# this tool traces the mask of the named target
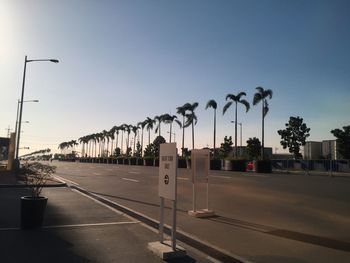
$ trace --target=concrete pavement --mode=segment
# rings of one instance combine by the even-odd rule
[[[131,262],[164,262],[147,249],[147,242],[158,241],[158,234],[146,227],[139,221],[99,202],[91,199],[76,191],[66,187],[53,187],[44,189],[43,195],[49,197],[43,228],[36,230],[23,230],[19,229],[20,221],[20,197],[28,194],[27,188],[1,187],[0,192],[0,208],[2,212],[0,218],[0,257],[2,263],[13,262]],[[180,244],[186,248],[188,256],[179,260],[170,260],[166,262],[216,262],[204,254],[184,244]]]

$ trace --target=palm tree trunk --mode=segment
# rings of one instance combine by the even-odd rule
[[[235,156],[237,159],[238,155],[237,140],[237,104],[238,104],[236,100],[235,105]]]
[[[134,138],[133,151],[133,155],[135,155],[135,151],[136,141],[136,133],[134,134]]]
[[[111,144],[111,155],[113,155],[113,145],[114,139],[112,139]]]
[[[182,127],[183,131],[182,144],[182,158],[184,155],[184,140],[185,132],[184,125],[185,117],[183,114],[183,118]]]
[[[122,131],[121,145],[121,155],[123,152],[123,136],[124,132]]]
[[[119,133],[117,133],[116,142],[116,148],[118,148],[118,137]]]
[[[172,140],[172,123],[170,123],[170,131],[169,133],[170,135],[169,141],[171,144]]]
[[[144,129],[142,127],[141,138],[141,158],[143,155],[143,133]]]
[[[148,136],[149,134],[148,138],[149,136],[148,141],[148,145],[150,145],[150,128],[148,131]]]
[[[261,156],[264,161],[264,105],[265,101],[263,98],[262,103],[262,141]]]
[[[216,109],[214,109],[214,139],[213,144],[214,142],[213,146],[214,154],[213,154],[215,159],[216,155]]]
[[[192,121],[192,149],[194,149],[194,124]]]

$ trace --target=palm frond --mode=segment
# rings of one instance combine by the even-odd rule
[[[246,93],[244,92],[239,92],[236,96],[238,99],[239,101],[242,96],[246,96]]]
[[[179,120],[175,119],[174,121],[178,124],[180,128],[182,128],[182,124]]]
[[[274,92],[270,89],[266,89],[268,90],[265,90],[263,94],[264,98],[269,97],[271,100],[273,93]]]
[[[250,108],[250,105],[248,101],[244,100],[240,100],[239,102],[244,105],[245,105],[246,109],[246,112],[248,112]]]
[[[269,106],[266,100],[264,100],[263,115],[264,118],[267,114],[269,110]]]
[[[205,109],[208,109],[210,107],[214,109],[217,109],[217,104],[215,100],[212,99],[208,101],[206,105]]]
[[[227,94],[226,96],[226,100],[231,99],[229,100],[235,101],[236,100],[236,96],[232,94]]]
[[[223,115],[224,115],[228,108],[232,105],[233,101],[231,101],[227,103],[226,104],[223,109]]]
[[[259,94],[260,93],[262,95],[264,91],[265,90],[261,87],[260,86],[256,87],[256,91],[257,89]]]
[[[263,99],[261,94],[259,93],[255,93],[253,99],[253,105],[256,105],[257,104]]]

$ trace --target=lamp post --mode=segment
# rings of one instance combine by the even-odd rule
[[[242,154],[241,155],[242,152],[242,123],[237,122],[238,125],[240,125],[240,157]],[[231,123],[235,123],[235,121],[231,121]],[[237,147],[236,144],[235,147]]]
[[[20,107],[18,125],[18,130],[16,131],[20,131],[21,129],[21,124],[22,118],[24,93],[25,82],[26,70],[26,66],[28,62],[37,62],[44,61],[49,62],[58,63],[60,62],[56,59],[35,59],[29,60],[28,61],[27,56],[25,56],[24,67],[23,77],[22,86],[21,98],[20,103]],[[18,168],[19,168],[19,161],[18,157],[19,153],[20,137],[20,132],[17,132],[17,141],[16,148],[15,167]]]
[[[170,142],[169,140],[170,144],[172,140],[171,139],[173,134],[174,136],[174,142],[176,142],[176,134],[172,132],[168,132],[170,131],[166,132],[170,134]]]

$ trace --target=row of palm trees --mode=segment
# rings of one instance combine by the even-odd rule
[[[79,141],[82,145],[82,156],[88,156],[92,157],[103,156],[113,154],[113,149],[118,148],[123,154],[123,138],[125,131],[127,135],[126,144],[126,155],[130,156],[131,152],[131,148],[129,142],[131,132],[133,132],[133,149],[132,153],[135,155],[136,136],[141,129],[141,145],[140,143],[141,154],[143,151],[143,145],[144,129],[148,130],[148,146],[151,142],[150,136],[151,132],[155,127],[155,132],[161,137],[161,123],[169,124],[169,142],[172,142],[172,126],[175,121],[182,130],[182,149],[184,149],[185,128],[191,126],[192,134],[192,150],[194,147],[194,141],[195,137],[194,128],[198,120],[195,111],[198,106],[198,102],[191,103],[187,103],[177,108],[177,114],[182,115],[182,123],[178,120],[176,115],[164,114],[156,116],[153,118],[148,117],[143,121],[139,122],[135,125],[125,124],[118,126],[114,126],[108,131],[104,130],[101,132],[88,135],[79,138]],[[267,99],[271,99],[273,92],[269,89],[265,89],[261,87],[257,87],[253,99],[253,105],[262,104],[262,144],[261,155],[264,159],[264,120],[269,110]],[[223,115],[234,104],[235,116],[235,145],[237,145],[237,112],[238,104],[244,105],[247,113],[250,108],[249,102],[242,97],[247,95],[245,92],[240,92],[236,95],[232,94],[226,94],[226,103],[223,108]],[[216,116],[217,104],[215,100],[211,99],[206,104],[206,109],[210,108],[214,109],[214,137],[213,144],[214,156],[216,153]],[[61,143],[58,148],[62,149],[77,145],[76,141],[72,140],[73,141]],[[238,157],[238,148],[235,146],[235,156]],[[119,148],[119,135],[121,135],[121,144]],[[111,143],[109,152],[109,143]],[[99,145],[99,150],[96,149]],[[116,142],[114,146],[114,139]]]

